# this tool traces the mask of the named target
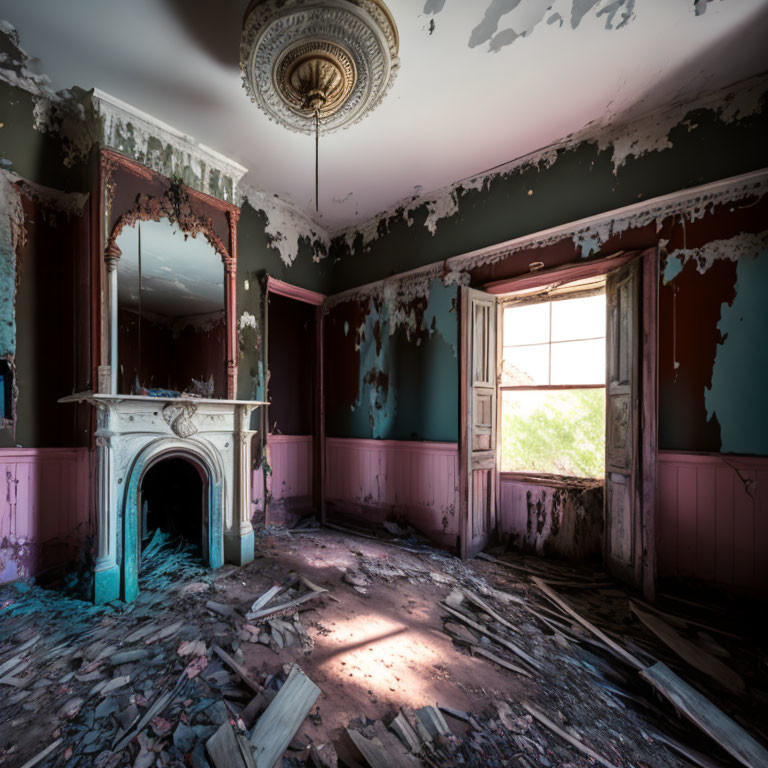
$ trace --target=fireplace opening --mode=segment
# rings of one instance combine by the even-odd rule
[[[142,551],[150,541],[154,533],[158,529],[173,537],[180,537],[199,549],[201,557],[206,560],[204,542],[205,507],[204,496],[205,489],[202,474],[195,465],[183,458],[174,457],[159,461],[147,470],[142,482],[140,511]]]

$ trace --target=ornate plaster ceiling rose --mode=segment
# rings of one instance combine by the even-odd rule
[[[304,133],[314,133],[317,119],[324,134],[360,121],[379,104],[393,81],[399,64],[397,27],[383,0],[253,0],[245,13],[241,43],[240,60],[244,86],[252,100],[273,120],[292,130]]]

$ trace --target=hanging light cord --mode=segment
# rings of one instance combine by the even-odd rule
[[[141,364],[141,324],[142,302],[142,260],[141,237],[141,225],[139,220],[138,225],[138,282],[139,291],[138,298],[138,346],[137,375],[140,384]]]
[[[316,212],[319,212],[319,110],[315,108],[315,122],[316,136],[315,147],[316,151],[315,174],[315,190]]]

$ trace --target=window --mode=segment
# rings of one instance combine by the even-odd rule
[[[590,288],[577,295],[540,299],[512,299],[503,305],[503,348],[499,389],[501,402],[500,467],[502,472],[523,472],[585,477],[603,477],[605,450],[605,346],[606,308],[604,287]]]

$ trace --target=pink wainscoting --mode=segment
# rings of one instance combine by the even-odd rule
[[[326,442],[326,498],[330,515],[335,510],[378,522],[391,517],[404,520],[441,546],[455,547],[459,530],[458,477],[458,445],[453,443],[421,442],[328,438]]]
[[[89,515],[89,455],[87,449],[40,448],[36,449],[0,449],[0,583],[35,575],[42,569],[67,563],[84,544],[91,531]]]
[[[657,521],[658,567],[660,577],[692,578],[726,586],[765,590],[768,586],[768,458],[755,458],[724,455],[708,455],[659,452],[659,501]]]
[[[267,439],[269,464],[272,470],[272,475],[267,477],[267,485],[271,493],[271,501],[270,522],[282,522],[282,516],[278,513],[283,509],[312,507],[313,475],[312,436],[269,435]],[[263,510],[264,490],[264,476],[262,470],[258,469],[253,472],[252,493],[252,500],[255,510]]]

